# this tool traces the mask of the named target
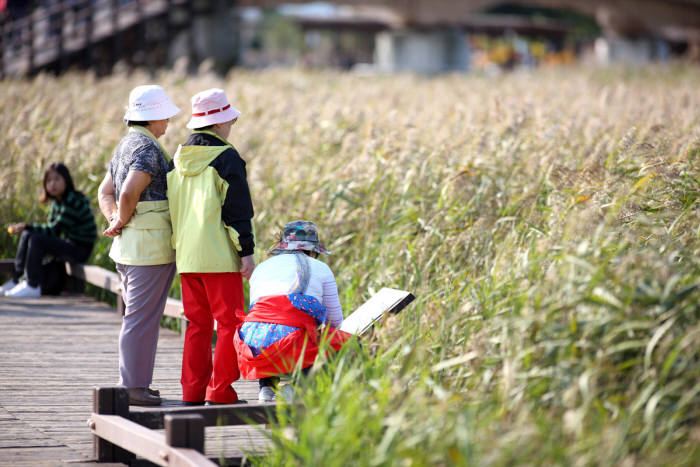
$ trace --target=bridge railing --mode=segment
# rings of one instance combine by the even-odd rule
[[[98,266],[86,264],[81,264],[66,262],[65,265],[67,274],[71,276],[108,291],[116,295],[117,311],[120,315],[124,315],[124,302],[122,298],[121,280],[118,274]],[[166,302],[164,316],[178,320],[182,338],[184,339],[185,331],[187,327],[188,321],[184,314],[184,309],[181,301],[169,297]],[[14,268],[14,260],[4,259],[0,259],[0,273],[11,274]]]
[[[116,36],[121,32],[152,17],[169,13],[174,5],[188,4],[186,0],[58,0],[33,8],[34,2],[25,2],[24,11],[10,9],[0,25],[0,77],[33,73],[35,70],[56,62],[59,70],[64,68],[70,55],[82,50],[86,50],[90,54],[95,43],[111,36]],[[15,18],[11,17],[13,13],[21,16]]]

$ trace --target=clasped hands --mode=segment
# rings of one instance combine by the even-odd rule
[[[110,224],[108,228],[103,231],[103,235],[112,238],[118,236],[122,233],[122,229],[124,225],[119,216],[115,211],[110,220]]]

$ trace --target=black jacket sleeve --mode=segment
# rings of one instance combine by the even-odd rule
[[[254,214],[252,202],[247,180],[246,163],[234,149],[227,149],[209,164],[216,170],[220,177],[228,183],[228,187],[222,209],[222,219],[225,224],[235,229],[239,235],[239,240],[242,250],[237,253],[242,257],[252,255],[255,247],[252,225],[252,219]]]

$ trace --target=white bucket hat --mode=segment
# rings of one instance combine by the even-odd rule
[[[190,129],[200,128],[215,124],[228,122],[235,119],[240,115],[239,111],[230,105],[223,89],[213,88],[198,93],[192,97],[191,101],[192,105],[192,117],[186,126]]]
[[[169,119],[179,113],[180,109],[171,102],[163,88],[157,85],[143,85],[137,87],[132,90],[129,96],[129,103],[124,116],[124,121],[149,121]]]

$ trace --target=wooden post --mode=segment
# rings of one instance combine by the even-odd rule
[[[112,39],[112,59],[111,63],[114,64],[120,60],[122,53],[121,35],[119,22],[120,4],[120,0],[112,0],[110,7],[112,11]]]
[[[174,30],[172,22],[173,0],[167,0],[167,4],[165,16],[166,20],[165,31],[165,41],[166,47],[170,47],[174,34]],[[166,53],[166,63],[168,58]]]
[[[58,58],[57,62],[58,74],[64,71],[67,65],[67,58],[65,52],[64,36],[66,31],[66,11],[67,5],[65,0],[59,1],[57,6],[58,10]]]
[[[198,414],[177,415],[169,414],[164,417],[165,434],[166,442],[169,446],[194,449],[200,453],[204,453],[204,419],[202,415]]]
[[[86,5],[87,13],[87,22],[84,34],[84,39],[85,41],[84,46],[86,50],[87,54],[87,65],[91,70],[94,66],[95,57],[93,40],[94,30],[94,6],[92,1],[88,1]]]
[[[5,58],[7,54],[6,48],[9,48],[9,44],[11,43],[10,37],[10,33],[8,33],[8,29],[10,29],[12,22],[7,18],[0,22],[0,78],[3,78],[5,75]]]
[[[98,414],[111,415],[118,415],[128,419],[129,412],[128,391],[124,386],[117,386],[115,387],[95,387],[93,391],[93,412]],[[123,462],[127,463],[136,456],[135,455],[95,435],[93,437],[93,452],[95,459],[99,462]]]
[[[148,48],[146,41],[147,33],[146,35],[147,21],[143,11],[143,0],[136,0],[135,6],[138,19],[136,24],[137,36],[137,44],[136,49],[131,53],[141,52],[137,55],[141,57],[141,63],[132,63],[131,66],[144,66],[149,63],[148,54]]]
[[[195,53],[194,42],[195,44],[194,29],[195,10],[193,2],[186,2],[185,6],[187,13],[187,30],[188,38],[187,45],[188,73],[196,69],[195,62]],[[198,66],[198,60],[197,63]]]
[[[28,25],[29,45],[28,52],[29,56],[28,61],[28,67],[27,74],[31,74],[33,70],[34,66],[34,32],[35,10],[34,12],[35,2],[30,0],[30,12],[27,16],[28,20],[29,18]]]

